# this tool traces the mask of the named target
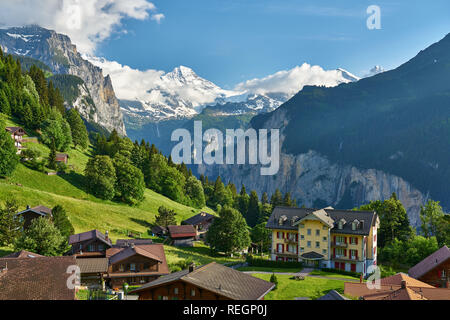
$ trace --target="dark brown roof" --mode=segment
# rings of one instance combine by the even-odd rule
[[[75,300],[75,289],[69,289],[67,285],[68,278],[72,275],[67,273],[69,266],[76,266],[76,261],[74,257],[42,257],[31,259],[19,259],[15,258],[11,259],[0,258],[0,269],[7,267],[7,271],[0,273],[0,300]]]
[[[167,228],[166,227],[158,226],[153,226],[151,230],[153,234],[165,233],[167,232]]]
[[[182,224],[195,226],[205,222],[209,222],[213,220],[216,217],[206,212],[202,212],[194,216],[183,221]]]
[[[16,252],[8,255],[1,258],[33,258],[44,257],[44,256],[31,252],[23,250],[18,252]]]
[[[195,228],[191,225],[181,225],[179,226],[168,226],[168,230],[171,238],[180,238],[193,237],[197,236]]]
[[[109,259],[109,264],[114,264],[135,255],[139,255],[159,262],[160,264],[158,274],[168,274],[169,270],[166,259],[164,248],[163,244],[152,244],[150,245],[135,245],[134,247],[120,248],[114,248],[108,249],[106,254]]]
[[[235,300],[260,300],[269,292],[274,288],[274,284],[222,265],[214,262],[213,262],[192,271],[185,270],[162,277],[145,285],[138,289],[131,291],[135,294],[157,286],[180,280],[193,285],[210,291],[222,296]]]
[[[340,210],[328,208],[323,209],[303,208],[281,207],[276,207],[273,211],[266,225],[266,227],[270,229],[293,230],[297,230],[299,226],[295,223],[314,212],[322,211],[328,215],[331,219],[330,222],[334,220],[334,227],[330,230],[334,233],[364,235],[370,234],[371,227],[375,224],[378,215],[374,212],[364,211]],[[356,230],[352,230],[352,223],[355,219],[360,222],[359,226]],[[343,225],[343,229],[337,229],[338,222],[343,219],[347,222]]]
[[[33,212],[37,214],[45,217],[46,215],[52,216],[52,209],[49,208],[41,205],[32,208],[28,208],[25,210],[18,213],[17,215],[21,215],[28,212]]]
[[[102,233],[97,230],[94,230],[90,231],[78,234],[72,235],[69,238],[69,245],[71,245],[82,242],[97,239],[103,242],[109,246],[112,246],[112,243],[110,239],[106,239],[106,236]]]
[[[25,130],[23,128],[19,127],[6,127],[6,131],[10,132],[14,134],[18,132],[19,131],[23,131],[23,134],[26,134]]]
[[[430,255],[420,262],[411,268],[410,268],[408,272],[410,276],[417,279],[424,275],[446,261],[450,258],[450,250],[446,245]]]
[[[118,240],[117,240],[115,245],[113,246],[116,247],[120,247],[125,248],[123,247],[128,247],[132,244],[137,245],[142,245],[153,244],[153,240],[151,239],[120,239]]]
[[[76,259],[77,264],[80,268],[80,270],[82,274],[91,273],[106,273],[108,269],[108,259],[106,258],[82,258],[80,259]]]

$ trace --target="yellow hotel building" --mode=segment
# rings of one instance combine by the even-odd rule
[[[272,240],[271,259],[278,261],[297,261],[302,262],[307,266],[323,268],[332,268],[361,273],[366,276],[369,267],[377,264],[377,233],[379,226],[379,218],[375,212],[364,211],[336,210],[330,207],[323,209],[276,207],[268,221],[266,227],[272,231]]]

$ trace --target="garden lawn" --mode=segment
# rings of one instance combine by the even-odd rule
[[[307,297],[314,300],[326,294],[331,290],[335,290],[342,294],[344,291],[344,281],[323,279],[318,278],[306,277],[305,280],[290,280],[292,276],[284,275],[276,275],[278,282],[278,287],[270,292],[265,296],[265,300],[293,300],[297,297]],[[253,276],[264,280],[269,281],[271,276],[270,274],[253,274]]]
[[[359,277],[355,277],[347,275],[340,274],[338,273],[328,272],[320,270],[315,270],[310,273],[310,275],[311,275],[334,278],[340,278],[354,280],[359,280]]]

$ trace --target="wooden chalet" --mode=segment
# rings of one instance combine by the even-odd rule
[[[6,127],[6,131],[11,134],[11,138],[14,140],[16,148],[19,149],[21,149],[22,148],[23,136],[27,134],[23,128],[19,127]]]
[[[409,269],[408,273],[412,277],[435,287],[450,288],[450,250],[446,245],[420,262],[416,265]]]
[[[224,266],[215,262],[196,268],[192,266],[187,270],[176,272],[158,279],[130,292],[130,294],[139,294],[139,300],[263,300],[266,294],[270,292],[275,286],[274,284],[233,269]]]
[[[185,225],[191,225],[195,228],[197,236],[197,238],[204,238],[205,234],[206,234],[211,224],[213,223],[215,216],[205,212],[202,212],[188,219],[185,220],[180,224]]]
[[[168,233],[173,245],[176,246],[194,247],[193,241],[196,239],[197,233],[195,229],[192,225],[181,225],[179,226],[168,226]]]
[[[106,277],[108,286],[114,289],[121,289],[124,283],[131,285],[140,285],[145,284],[158,278],[163,275],[166,275],[170,273],[167,263],[163,244],[134,245],[133,243],[128,247],[120,248],[116,247],[107,250],[107,256],[109,260],[109,264]]]
[[[23,224],[24,229],[26,229],[30,226],[32,221],[35,219],[43,217],[52,219],[52,209],[49,208],[44,206],[39,206],[31,208],[27,206],[26,210],[17,213],[17,216],[23,221],[24,225]]]
[[[68,255],[74,255],[78,258],[102,258],[106,257],[106,250],[112,247],[112,243],[109,237],[108,231],[104,234],[97,230],[93,230],[86,232],[82,233],[73,235],[69,237],[69,244],[72,248],[68,253]]]

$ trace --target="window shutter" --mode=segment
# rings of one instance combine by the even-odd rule
[[[285,233],[283,231],[282,236],[283,240],[285,237]]]
[[[344,237],[344,243],[347,244],[347,237]]]
[[[347,249],[344,249],[344,256],[347,256]]]
[[[333,249],[333,256],[335,259],[336,256],[336,252],[335,254],[336,249],[334,247]]]
[[[357,259],[358,261],[358,250],[355,250],[356,261]]]
[[[283,254],[285,251],[285,249],[283,244],[281,244]]]
[[[296,247],[296,252],[298,255],[298,244]]]
[[[336,243],[336,236],[334,236],[334,243]]]
[[[354,238],[356,239],[356,245],[358,245],[358,237]]]
[[[296,240],[298,243],[298,234],[296,234]]]

